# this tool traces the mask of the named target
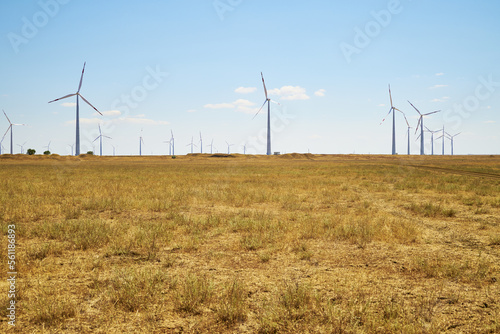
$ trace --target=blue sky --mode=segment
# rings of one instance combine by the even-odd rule
[[[346,1],[177,0],[149,1],[42,0],[38,1],[1,1],[0,6],[0,108],[4,109],[13,123],[28,124],[14,127],[14,153],[20,153],[20,143],[41,153],[49,143],[52,153],[70,154],[75,138],[75,98],[49,104],[48,101],[76,92],[84,61],[86,65],[81,94],[105,115],[100,115],[80,101],[81,152],[91,150],[100,123],[104,134],[112,138],[104,141],[103,153],[121,155],[139,154],[139,136],[144,138],[143,154],[167,154],[171,129],[175,136],[175,154],[189,154],[192,136],[199,152],[199,134],[201,130],[204,153],[213,139],[214,151],[227,152],[227,141],[232,152],[243,153],[243,144],[249,153],[265,154],[266,112],[253,117],[265,99],[260,73],[264,74],[270,97],[280,105],[272,104],[272,151],[324,153],[391,153],[391,118],[379,125],[390,109],[387,85],[391,84],[394,106],[402,110],[413,128],[410,134],[412,155],[419,153],[419,143],[416,139],[417,112],[407,103],[409,99],[422,113],[443,110],[423,120],[432,131],[444,127],[449,134],[462,133],[455,138],[455,154],[500,154],[500,44],[499,1],[430,1],[422,0]],[[403,117],[396,114],[397,153],[406,154],[407,126]],[[2,136],[9,124],[2,114],[0,128]],[[425,133],[426,153],[431,152],[430,135]],[[9,150],[10,139],[7,135],[2,144],[4,153]],[[435,143],[435,152],[441,153],[441,140]],[[450,141],[445,140],[446,155],[450,153]]]

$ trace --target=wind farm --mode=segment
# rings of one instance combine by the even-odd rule
[[[1,1],[3,43],[0,91],[0,167],[0,217],[5,276],[0,283],[1,332],[11,333],[410,333],[500,333],[500,45],[498,41],[500,2],[354,1],[255,1],[214,0],[195,6],[189,1],[101,1]]]

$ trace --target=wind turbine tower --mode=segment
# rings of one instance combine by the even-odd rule
[[[171,138],[170,142],[171,140],[172,151],[172,155],[176,156],[175,155],[174,137],[173,132],[171,129]]]
[[[420,115],[415,133],[417,133],[419,126],[421,130],[420,137],[420,155],[424,155],[425,154],[424,149],[424,127],[423,120],[424,116],[426,116],[439,112],[440,110],[424,114],[420,113],[420,111],[409,101],[408,101],[410,104],[418,113]]]
[[[80,98],[90,106],[102,116],[102,113],[98,110],[80,94],[80,90],[81,88],[86,62],[84,62],[84,65],[82,71],[81,77],[78,88],[77,92],[73,94],[69,94],[60,98],[50,101],[48,102],[50,103],[64,99],[69,97],[76,96],[76,150],[75,154],[76,156],[80,155],[80,139],[79,116],[79,98]]]
[[[201,132],[200,130],[200,152],[202,155],[203,151],[203,142]]]

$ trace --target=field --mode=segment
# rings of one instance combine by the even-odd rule
[[[38,333],[182,333],[500,333],[500,156],[348,156],[287,154],[281,156],[195,155],[172,157],[78,157],[1,155],[0,160],[0,204],[2,273],[0,285],[1,332]],[[8,226],[14,224],[16,229],[17,303],[15,328],[7,324],[7,264]]]

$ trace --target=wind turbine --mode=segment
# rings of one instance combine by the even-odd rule
[[[70,144],[67,145],[71,147],[71,155],[73,155],[74,144],[70,145]]]
[[[230,146],[233,146],[235,144],[229,144],[226,140],[226,143],[228,147],[228,154],[230,154]]]
[[[419,113],[420,117],[418,120],[417,128],[416,129],[415,133],[417,133],[419,126],[421,130],[420,139],[421,142],[420,147],[420,155],[424,155],[425,154],[424,149],[424,130],[423,117],[426,116],[439,112],[440,112],[440,110],[424,114],[420,113],[420,111],[409,101],[408,101],[413,108]]]
[[[167,154],[171,155],[172,146],[171,145],[171,140],[166,140],[168,141],[164,141],[163,143],[167,143],[169,146],[169,153]]]
[[[445,153],[445,149],[444,145],[445,135],[446,131],[445,133],[444,125],[443,124],[442,133],[442,155],[446,154]]]
[[[264,79],[262,72],[261,71],[261,75],[265,94],[266,99],[263,104],[259,110],[255,115],[254,118],[258,115],[267,102],[268,106],[268,110],[267,129],[267,155],[271,155],[271,131],[270,110],[270,101],[279,105],[280,104],[276,102],[271,100],[268,96],[268,94]]]
[[[407,148],[407,155],[410,155],[410,129],[412,128],[408,123],[407,134],[407,138],[408,136],[407,141],[408,139]]]
[[[10,129],[10,154],[13,154],[13,126],[25,126],[25,124],[18,124],[12,123],[8,117],[3,109],[2,110],[9,123],[9,126],[2,139],[2,143],[5,136],[8,132]]]
[[[451,141],[451,155],[454,155],[454,137],[458,136],[461,132],[458,133],[454,135],[451,135],[447,133],[446,133]]]
[[[404,116],[407,123],[406,117],[404,113],[399,109],[393,106],[392,94],[391,93],[390,84],[389,87],[389,92],[391,107],[388,113],[385,118],[384,118],[380,124],[380,125],[384,122],[388,115],[392,112],[393,119],[392,134],[392,155],[395,155],[396,153],[396,142],[395,137],[396,139],[395,130],[395,113],[394,111],[396,110],[402,113]]]
[[[60,98],[50,101],[48,102],[50,103],[70,97],[75,96],[76,96],[76,150],[75,154],[76,156],[80,155],[80,139],[79,118],[79,98],[82,98],[84,102],[85,102],[90,106],[102,116],[102,113],[100,112],[89,102],[80,94],[85,67],[86,62],[84,62],[84,65],[82,71],[81,77],[78,88],[77,92],[73,94],[69,94]]]
[[[213,154],[213,138],[210,145],[207,146],[210,146],[210,154]]]
[[[22,145],[18,144],[17,145],[21,147],[21,154],[24,154],[24,148],[23,150],[24,145],[28,142],[24,142]]]
[[[175,148],[174,144],[175,144],[173,132],[171,129],[171,140],[172,154],[173,155],[175,156]]]
[[[100,126],[100,124],[98,124],[99,128],[99,136],[92,142],[94,142],[98,139],[100,139],[100,156],[102,156],[102,138],[105,137],[109,139],[113,139],[111,137],[103,135],[102,134]]]
[[[191,146],[191,154],[193,154],[193,146],[198,147],[194,144],[193,139],[194,139],[192,135],[192,138],[191,143],[186,145],[187,146]]]
[[[429,128],[425,126],[426,131],[430,133],[431,133],[431,155],[434,155],[434,133],[436,133],[440,131],[440,130],[433,131],[429,129]]]
[[[244,151],[244,155],[246,155],[246,142],[243,146]]]
[[[203,151],[203,142],[201,132],[200,130],[200,152],[202,155]]]
[[[46,150],[50,152],[50,146],[51,142],[50,140],[47,146],[45,146],[43,147],[48,149]]]
[[[139,139],[139,155],[142,156],[142,144],[144,144],[144,141],[142,135],[142,131],[143,131],[141,128],[141,135]]]
[[[113,156],[115,156],[115,146],[114,145],[110,145],[113,147]]]

